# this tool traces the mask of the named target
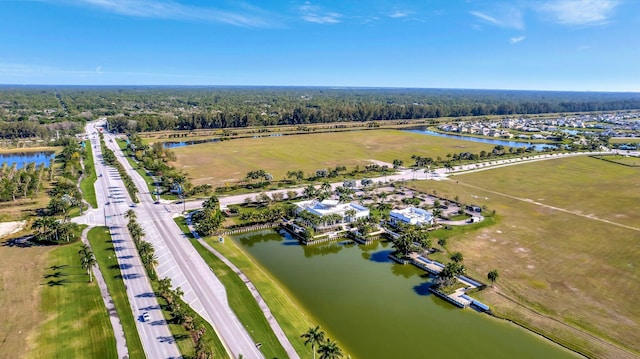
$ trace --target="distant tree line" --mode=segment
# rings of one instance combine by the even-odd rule
[[[375,121],[449,117],[584,112],[640,109],[640,93],[565,92],[533,91],[427,89],[337,89],[313,87],[122,87],[0,87],[0,121],[52,125],[59,121],[83,122],[87,119],[110,115],[110,128],[120,132],[132,131],[183,130],[229,128],[271,125],[298,125],[355,121]],[[20,124],[26,128],[10,128],[12,136],[27,132],[34,133],[37,129]]]

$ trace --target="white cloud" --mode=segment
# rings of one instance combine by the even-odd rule
[[[618,0],[554,0],[542,4],[538,9],[543,12],[551,15],[555,21],[561,24],[572,25],[601,25],[607,23],[613,11],[618,5]]]
[[[76,1],[64,0],[65,3],[72,5],[82,5],[100,8],[106,11],[127,16],[166,19],[200,21],[213,22],[245,27],[268,27],[275,26],[257,9],[244,6],[243,11],[230,11],[206,7],[198,7],[189,5],[185,5],[175,1],[169,0],[80,0]]]
[[[314,5],[309,2],[305,2],[305,4],[299,7],[299,9],[302,15],[302,19],[308,22],[316,23],[321,24],[330,24],[339,23],[342,15],[338,13],[324,11],[321,7]]]
[[[514,37],[510,38],[510,43],[512,44],[516,44],[522,41],[527,37],[525,36],[517,36],[519,37]]]
[[[512,28],[520,30],[524,29],[524,24],[522,11],[520,9],[510,6],[500,6],[490,12],[471,11],[470,14],[476,17],[482,22],[501,27]]]
[[[397,10],[387,15],[390,17],[393,18],[404,18],[412,14],[412,12],[410,11],[401,11]]]

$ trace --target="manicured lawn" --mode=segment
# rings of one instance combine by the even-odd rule
[[[145,358],[144,351],[136,328],[134,315],[133,316],[122,278],[117,259],[114,253],[114,247],[109,234],[105,227],[96,227],[89,231],[88,238],[91,244],[93,251],[110,293],[113,300],[125,333],[126,340],[130,358]]]
[[[592,357],[616,358],[637,356],[640,352],[640,333],[635,329],[640,321],[640,308],[633,299],[640,291],[640,268],[636,264],[640,254],[640,231],[622,227],[639,225],[640,220],[636,205],[640,202],[640,184],[637,180],[640,170],[586,157],[537,162],[456,176],[450,181],[417,182],[410,185],[427,192],[437,191],[439,195],[451,198],[459,196],[462,201],[495,209],[499,220],[496,224],[464,235],[455,235],[449,238],[447,247],[451,251],[462,251],[470,275],[486,281],[486,274],[495,267],[501,275],[495,286],[500,290],[488,289],[478,294],[481,300],[487,301],[497,315],[509,318]],[[610,343],[635,351],[633,355],[620,350]],[[541,205],[543,204],[563,209],[570,213]],[[600,218],[613,222],[606,223],[595,218]]]
[[[376,130],[339,133],[328,133],[275,137],[251,138],[189,146],[173,149],[177,156],[176,168],[186,171],[195,184],[210,183],[215,187],[234,183],[245,178],[249,171],[260,169],[272,174],[275,179],[283,179],[287,171],[302,170],[306,176],[320,169],[344,165],[350,170],[357,165],[363,168],[373,159],[390,163],[395,159],[402,159],[406,165],[412,164],[411,156],[415,154],[426,157],[446,159],[447,154],[465,152],[478,153],[482,150],[490,151],[494,146],[474,142],[435,137],[395,130]]]
[[[80,183],[80,187],[82,191],[84,197],[87,202],[94,208],[98,207],[97,203],[95,190],[94,183],[96,182],[97,178],[93,159],[91,143],[90,141],[85,141],[85,148],[87,155],[84,160],[85,172],[82,180]]]
[[[312,324],[302,312],[299,307],[292,303],[283,290],[260,268],[235,246],[232,241],[228,240],[222,245],[215,244],[213,239],[207,237],[206,242],[212,245],[243,271],[250,279],[259,291],[289,339],[298,353],[308,353],[300,337]],[[263,344],[261,350],[267,358],[286,358],[286,353],[273,333],[260,308],[244,283],[232,270],[195,240],[191,239],[192,243],[200,254],[214,271],[217,277],[221,280],[227,291],[227,297],[232,308],[242,323],[250,329],[249,333],[255,341]],[[183,218],[177,218],[176,221],[185,232],[187,230]]]
[[[81,246],[80,242],[53,249],[49,254],[44,278],[41,278],[42,298],[41,304],[44,322],[36,331],[34,346],[26,357],[31,358],[117,358],[114,335],[97,283],[89,283],[89,277],[81,267],[78,252]]]

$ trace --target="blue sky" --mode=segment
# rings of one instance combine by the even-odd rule
[[[0,84],[152,85],[274,85],[569,90],[584,91],[640,91],[640,0],[524,0],[502,1],[471,0],[373,1],[222,0],[214,1],[158,0],[49,0],[27,1],[0,0]]]

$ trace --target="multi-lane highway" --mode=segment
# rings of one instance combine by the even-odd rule
[[[94,156],[95,167],[99,177],[95,184],[99,209],[89,210],[85,216],[76,218],[76,222],[94,225],[105,225],[109,226],[115,250],[114,254],[118,260],[132,311],[136,322],[136,326],[147,358],[177,358],[181,356],[173,337],[164,319],[143,265],[126,227],[127,219],[123,217],[131,202],[119,174],[114,168],[106,166],[102,159],[102,153],[97,134],[92,134],[97,131],[90,124],[87,128]],[[143,321],[141,315],[145,312],[149,314],[149,321]]]
[[[205,319],[212,325],[229,352],[235,358],[241,355],[245,358],[263,358],[262,354],[228,304],[224,287],[179,228],[171,219],[165,207],[160,204],[155,204],[149,193],[143,178],[132,168],[118,147],[114,137],[109,134],[105,134],[105,142],[114,152],[117,158],[133,179],[140,193],[138,195],[140,202],[134,209],[138,219],[146,234],[145,239],[154,245],[159,264],[157,268],[159,277],[170,277],[174,286],[183,289],[185,301]],[[128,204],[116,204],[125,211]]]

